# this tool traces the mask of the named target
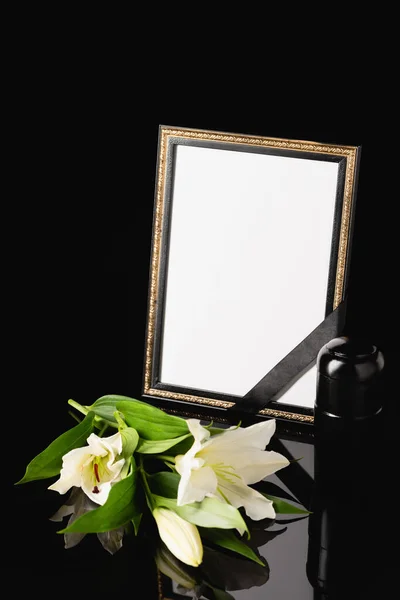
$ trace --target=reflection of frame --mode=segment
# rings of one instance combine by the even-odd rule
[[[243,399],[259,380],[274,370],[281,387],[256,414],[261,417],[275,417],[284,421],[311,424],[313,420],[313,395],[301,406],[282,402],[281,394],[313,366],[323,338],[316,336],[319,346],[311,356],[309,344],[306,364],[296,364],[305,339],[341,305],[346,296],[355,194],[360,148],[326,144],[160,126],[145,356],[143,395],[170,410],[197,411],[208,406],[208,415],[216,410],[220,415],[236,405],[243,406]],[[230,384],[229,373],[236,374],[239,368],[227,360],[227,375],[213,373],[208,384],[206,363],[197,365],[201,384],[183,368],[179,375],[179,358],[172,370],[165,375],[167,358],[179,350],[179,335],[188,336],[188,320],[181,326],[179,308],[195,306],[197,313],[202,309],[201,296],[211,289],[214,303],[216,296],[205,278],[215,262],[216,251],[205,257],[213,233],[207,224],[218,225],[218,217],[223,224],[229,216],[232,236],[224,246],[236,250],[234,242],[250,210],[271,210],[272,203],[276,212],[263,215],[268,224],[272,213],[278,217],[268,235],[275,235],[273,250],[279,246],[273,261],[282,261],[269,280],[264,305],[266,310],[255,316],[261,322],[248,328],[268,338],[271,351],[248,344],[254,356],[241,355],[242,381]],[[241,244],[240,251],[247,261],[241,272],[254,268],[263,273],[267,256],[263,254],[266,241],[259,234],[260,246],[254,246],[254,256],[250,254],[253,242],[250,230],[246,239],[252,243]],[[278,246],[288,232],[284,219],[292,216],[298,227],[290,233],[290,244],[297,234],[299,242],[293,250],[289,244]],[[204,341],[199,333],[199,338],[185,339],[181,347],[194,356]],[[201,333],[210,322],[209,338],[211,347],[220,322],[216,317],[214,326],[208,305],[207,320],[202,321]],[[251,312],[243,300],[244,313],[237,310],[230,328],[239,328]],[[249,169],[243,178],[232,183],[220,173],[236,173],[236,163]],[[246,202],[234,204],[236,189],[245,182],[249,185]],[[282,359],[292,357],[290,380],[284,381],[284,366],[279,370]],[[263,185],[262,196],[272,201],[254,208],[251,203]],[[199,184],[203,184],[212,170],[207,191],[194,200]],[[204,244],[190,245],[196,233],[201,226]],[[235,270],[238,256],[228,253],[224,260],[228,271],[230,256]],[[300,265],[295,263],[304,245],[309,253]],[[178,266],[186,252],[190,258],[190,269]],[[221,199],[229,208],[229,214],[223,207],[219,218],[217,205]],[[230,306],[233,293],[227,303],[229,286],[223,296],[224,307]],[[190,280],[179,299],[179,286],[183,280]],[[219,341],[229,338],[229,322]],[[283,333],[286,337],[281,348],[274,350]],[[190,201],[196,212],[193,219],[188,211]],[[207,200],[210,195],[213,203],[207,216]],[[271,182],[278,171],[277,183],[273,189]],[[276,291],[276,297],[268,307],[266,303]],[[264,324],[268,311],[273,313],[269,322]],[[200,168],[197,156],[207,161]],[[215,248],[222,248],[215,234]],[[287,331],[282,326],[289,314]],[[223,191],[213,197],[214,187]],[[218,234],[226,235],[225,228],[221,226]],[[203,270],[202,256],[209,261]],[[235,222],[235,206],[240,208]],[[229,354],[228,340],[224,351]],[[276,331],[270,329],[276,320]],[[253,221],[257,227],[257,212]],[[297,283],[290,289],[291,280]],[[227,198],[223,199],[225,185]]]

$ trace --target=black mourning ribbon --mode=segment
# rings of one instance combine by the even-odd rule
[[[275,401],[292,385],[315,363],[318,352],[327,342],[341,334],[344,323],[347,300],[345,299],[301,342],[267,373],[253,388],[237,401],[229,410],[233,412],[242,412],[250,414],[255,414],[266,407],[271,401]]]

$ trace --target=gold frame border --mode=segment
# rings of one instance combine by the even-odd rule
[[[226,401],[155,389],[150,386],[153,357],[156,310],[158,291],[162,229],[164,214],[164,197],[167,149],[168,139],[172,137],[222,142],[236,144],[244,144],[253,146],[286,149],[304,152],[312,152],[320,154],[329,154],[346,158],[346,168],[343,203],[340,231],[337,266],[333,307],[336,308],[342,299],[349,237],[350,220],[355,174],[357,147],[352,146],[332,145],[316,142],[262,137],[251,135],[241,135],[212,131],[162,126],[160,128],[154,223],[153,228],[153,241],[150,274],[150,284],[144,374],[144,394],[222,408],[229,408],[234,406],[234,402]],[[314,423],[313,416],[279,410],[263,409],[256,414],[308,423]]]

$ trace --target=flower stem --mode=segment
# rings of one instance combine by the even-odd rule
[[[72,411],[68,411],[68,413],[73,419],[79,423],[81,423],[81,419]]]
[[[170,462],[173,464],[175,464],[175,457],[161,454],[156,454],[158,455],[152,455],[153,458],[161,460]]]
[[[154,502],[153,500],[151,491],[148,483],[146,473],[144,469],[143,462],[143,457],[139,455],[139,465],[138,469],[141,475],[147,503],[151,512],[153,512],[154,506]]]
[[[118,428],[120,431],[125,428],[127,427],[127,426],[124,420],[122,419],[121,414],[119,411],[115,411],[113,414],[114,417],[117,423]]]
[[[109,420],[96,415],[94,419],[94,426],[101,430],[104,426],[105,425],[107,425],[107,427],[117,428],[118,430],[118,424]]]
[[[174,463],[170,463],[169,461],[164,460],[164,464],[168,467],[174,472],[176,472],[176,468]]]
[[[104,422],[104,423],[100,431],[99,432],[99,437],[102,437],[106,430],[107,430],[108,426],[109,426],[107,422]]]
[[[69,399],[68,402],[69,405],[73,406],[77,410],[83,414],[86,415],[89,413],[89,410],[85,407],[81,405],[77,402],[71,399]]]
[[[105,430],[109,427],[118,428],[117,424],[107,419],[104,419],[96,415],[94,419],[94,424],[96,428],[100,430],[100,436],[102,436]],[[72,406],[81,413],[86,416],[90,411],[90,407],[88,408],[79,404],[79,403],[69,398],[68,404]],[[76,416],[70,410],[69,413],[77,420],[78,420]]]

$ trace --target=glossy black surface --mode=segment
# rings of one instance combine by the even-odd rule
[[[267,571],[236,555],[206,556],[204,565],[205,573],[219,586],[225,585],[235,600],[292,600],[342,599],[356,597],[370,598],[373,593],[396,593],[396,583],[393,578],[395,555],[392,550],[393,536],[393,493],[389,464],[393,449],[393,439],[383,433],[390,431],[390,413],[387,409],[380,418],[360,433],[356,431],[320,436],[317,430],[314,443],[276,433],[269,447],[283,453],[290,459],[299,459],[268,479],[313,513],[308,516],[278,515],[275,522],[263,522],[260,531],[252,531],[252,537],[267,565]],[[50,597],[60,587],[74,597],[82,597],[87,594],[96,598],[117,591],[125,593],[142,588],[141,597],[149,600],[161,598],[186,598],[172,579],[158,575],[154,559],[155,539],[146,525],[138,538],[125,537],[122,549],[112,556],[102,548],[95,535],[89,535],[76,547],[65,551],[62,536],[56,534],[59,524],[48,521],[64,500],[57,494],[47,490],[46,480],[14,487],[12,513],[15,521],[10,527],[7,539],[7,549],[12,548],[11,576],[21,590],[43,589],[44,597]],[[31,444],[27,454],[31,455],[35,446],[43,446],[39,441]],[[61,421],[53,430],[63,428]]]

